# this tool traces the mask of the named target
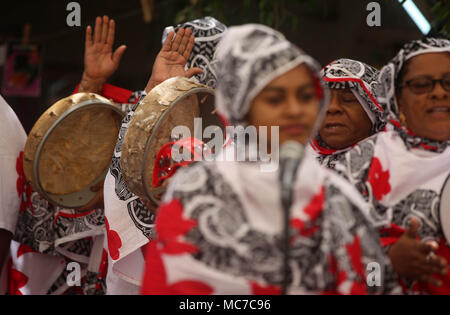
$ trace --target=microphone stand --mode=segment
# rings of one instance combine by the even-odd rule
[[[303,158],[303,147],[297,143],[290,143],[285,146],[286,150],[281,149],[281,157],[284,157],[283,160],[280,171],[281,197],[281,203],[283,211],[284,220],[283,221],[283,228],[284,228],[282,249],[284,254],[283,259],[282,274],[283,272],[282,295],[286,295],[288,287],[290,252],[289,248],[290,242],[290,209],[292,205],[293,194],[292,189],[296,176],[297,170]],[[284,150],[286,154],[282,154]]]

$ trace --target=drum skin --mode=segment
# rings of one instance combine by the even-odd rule
[[[31,182],[34,189],[51,202],[57,205],[70,208],[78,208],[89,202],[89,195],[80,196],[76,195],[90,186],[101,177],[110,164],[121,121],[124,115],[114,104],[107,99],[94,93],[77,93],[58,101],[43,113],[35,124],[28,137],[24,152],[24,170],[27,180]],[[72,201],[67,204],[65,198],[72,195]],[[81,203],[72,202],[76,196]],[[39,180],[34,176],[38,174]]]
[[[194,118],[215,115],[211,113],[214,109],[214,92],[211,88],[182,77],[176,77],[165,81],[150,91],[137,108],[130,122],[123,141],[121,156],[121,163],[122,173],[128,188],[142,199],[158,203],[156,196],[163,192],[163,188],[153,186],[152,181],[153,171],[157,153],[163,145],[178,139],[171,139],[172,129],[177,126],[184,126],[190,129],[191,136],[194,136]],[[204,127],[211,124],[222,125],[219,118],[216,114],[214,119],[209,118],[209,122],[203,122]]]

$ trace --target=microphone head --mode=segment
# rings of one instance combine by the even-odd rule
[[[290,140],[282,144],[280,151],[280,159],[300,159],[302,156],[304,152],[304,146],[300,143],[299,142]]]

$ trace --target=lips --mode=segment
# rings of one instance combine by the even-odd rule
[[[449,116],[450,118],[450,107],[448,106],[434,106],[434,107],[427,110],[426,113],[435,119],[448,119]]]
[[[324,128],[328,130],[332,130],[336,129],[345,128],[346,126],[344,124],[336,122],[327,122],[329,123],[325,123]]]
[[[449,113],[450,111],[450,107],[446,106],[437,106],[427,110],[428,113]]]

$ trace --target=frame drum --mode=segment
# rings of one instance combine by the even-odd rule
[[[443,186],[442,193],[441,191],[440,208],[440,217],[442,229],[445,237],[447,241],[447,244],[450,244],[450,175],[446,180]]]
[[[176,77],[167,80],[155,87],[143,100],[137,108],[130,122],[124,138],[121,154],[121,166],[123,175],[129,189],[144,200],[150,200],[158,204],[160,195],[166,190],[163,183],[154,180],[159,177],[167,178],[172,175],[165,172],[161,167],[162,162],[171,164],[165,170],[175,172],[174,163],[169,153],[172,144],[188,147],[190,151],[199,148],[198,144],[204,145],[201,139],[193,139],[195,134],[203,135],[203,131],[210,126],[217,126],[224,133],[225,127],[219,116],[215,113],[214,90],[206,86],[183,77]],[[191,139],[172,139],[172,129],[178,126],[183,126],[189,128]],[[193,123],[195,118],[201,118],[201,129]],[[187,165],[187,161],[178,165]],[[194,128],[200,129],[195,132]]]
[[[108,170],[124,113],[115,105],[107,99],[93,93],[77,93],[61,100],[52,105],[36,122],[27,139],[24,152],[24,171],[27,179],[41,196],[57,206],[74,209],[82,207],[87,204],[98,194],[103,192],[92,188],[102,184]]]

